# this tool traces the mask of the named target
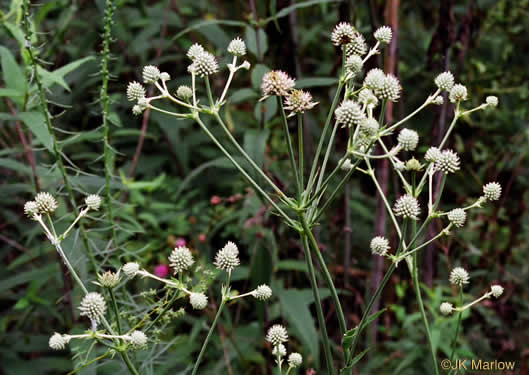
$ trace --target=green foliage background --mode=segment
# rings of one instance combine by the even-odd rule
[[[238,72],[226,108],[229,125],[246,149],[280,186],[292,190],[287,154],[274,100],[257,103],[262,74],[271,69],[282,68],[297,77],[297,87],[309,89],[321,104],[307,116],[308,148],[312,149],[320,131],[329,102],[340,60],[328,37],[339,19],[350,20],[367,36],[383,22],[384,2],[279,1],[251,2],[203,0],[157,1],[116,1],[112,29],[109,94],[111,190],[118,248],[108,247],[112,232],[106,211],[85,220],[86,244],[80,231],[69,237],[64,247],[85,280],[95,280],[95,270],[87,255],[91,251],[99,271],[137,260],[148,270],[165,263],[177,237],[185,238],[200,261],[200,285],[209,291],[212,303],[218,303],[219,287],[211,263],[215,251],[230,239],[240,244],[243,265],[234,275],[236,289],[247,290],[266,281],[275,293],[271,303],[241,303],[223,315],[219,332],[208,349],[202,373],[267,374],[273,370],[270,350],[263,341],[266,328],[274,321],[283,321],[293,336],[288,348],[299,351],[306,357],[305,369],[314,368],[320,373],[320,349],[312,299],[299,244],[292,232],[271,214],[227,160],[192,122],[152,113],[146,118],[133,116],[125,95],[127,82],[139,79],[143,65],[154,64],[171,74],[170,88],[189,83],[185,51],[197,41],[220,58],[221,67],[231,60],[224,49],[235,35],[245,38],[252,70]],[[452,11],[451,27],[435,2],[402,2],[399,9],[398,74],[404,88],[403,99],[393,108],[396,119],[416,108],[433,89],[433,78],[446,64],[469,89],[471,105],[478,105],[487,94],[500,97],[500,107],[462,120],[451,145],[461,156],[463,169],[448,181],[443,209],[460,206],[479,195],[482,184],[497,179],[505,190],[500,203],[471,214],[465,227],[439,243],[423,265],[430,275],[423,286],[440,358],[447,357],[456,320],[438,315],[439,302],[456,298],[446,278],[453,265],[463,265],[472,271],[468,297],[481,295],[493,281],[503,284],[507,293],[498,301],[488,301],[464,316],[464,336],[458,356],[516,360],[518,374],[528,374],[529,271],[528,158],[528,97],[529,1],[448,1]],[[61,203],[56,215],[62,230],[72,221],[72,208],[53,150],[52,134],[46,128],[24,44],[21,0],[4,1],[1,10],[0,158],[2,209],[0,213],[0,374],[64,374],[102,354],[101,349],[72,345],[71,352],[52,352],[46,343],[53,332],[79,332],[87,328],[75,309],[82,294],[65,274],[53,247],[46,242],[37,227],[23,216],[23,204],[39,190],[57,194]],[[56,137],[77,203],[88,193],[104,193],[105,176],[101,103],[101,51],[105,1],[55,0],[31,6],[34,39]],[[374,233],[376,197],[369,179],[356,176],[351,180],[348,195],[338,200],[328,216],[322,219],[319,240],[344,302],[349,326],[358,322],[371,287],[370,277],[375,263],[367,248]],[[407,272],[402,268],[392,279],[380,302],[388,309],[369,338],[371,350],[359,368],[362,374],[413,374],[430,372],[425,338]],[[136,357],[143,374],[185,373],[192,364],[212,317],[211,309],[205,313],[177,310],[187,306],[182,301],[154,335],[157,341]],[[128,307],[122,314],[132,324],[167,297],[157,284],[141,280],[119,289],[119,301]],[[440,109],[436,108],[413,119],[411,125],[419,131],[424,152],[440,131]],[[353,217],[350,280],[344,284],[345,215]],[[80,370],[82,374],[106,374],[124,372],[117,358]],[[331,334],[338,344],[339,333],[327,290],[322,289]],[[143,124],[145,133],[138,164],[131,171]],[[222,90],[225,70],[212,80],[214,90]],[[389,178],[390,197],[397,195],[395,179]],[[35,174],[27,155],[35,159]],[[344,147],[345,133],[337,147]],[[348,199],[350,212],[343,210]],[[31,151],[24,150],[23,138]]]

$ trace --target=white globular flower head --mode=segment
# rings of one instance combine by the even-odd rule
[[[138,273],[140,267],[138,263],[134,262],[128,262],[130,263],[126,263],[122,268],[123,271],[127,276],[132,278],[133,277]]]
[[[189,298],[191,306],[192,304],[193,309],[200,310],[204,309],[207,305],[208,300],[207,296],[203,293],[190,293]]]
[[[367,117],[366,116],[360,104],[355,101],[351,100],[344,100],[340,105],[335,111],[336,121],[341,124],[345,127],[351,127],[356,124],[358,124]]]
[[[202,51],[204,52],[197,54],[193,61],[190,68],[194,73],[200,77],[208,76],[217,72],[219,68],[218,64],[214,55],[206,51]]]
[[[486,104],[491,107],[497,107],[498,105],[498,98],[495,96],[487,96],[486,99]]]
[[[49,345],[51,349],[56,350],[63,350],[69,342],[70,340],[70,336],[68,335],[63,335],[56,332],[50,337],[49,341]]]
[[[360,103],[364,104],[369,107],[373,108],[377,106],[378,104],[378,99],[373,93],[370,89],[366,88],[361,91],[358,96],[358,99]]]
[[[142,75],[144,83],[148,84],[150,83],[154,83],[160,79],[161,72],[160,71],[156,66],[150,65],[149,66],[145,66],[143,69]]]
[[[486,200],[491,201],[495,201],[499,199],[500,198],[502,189],[500,184],[496,182],[490,182],[483,186],[483,193]]]
[[[288,335],[287,331],[282,325],[276,324],[269,328],[269,329],[266,336],[266,340],[274,346],[276,346],[283,343],[288,341]]]
[[[345,22],[340,22],[342,23],[337,24],[334,29],[331,35],[331,39],[332,43],[336,46],[347,45],[355,38],[357,34],[353,26],[349,23]]]
[[[346,54],[347,56],[355,54],[356,55],[362,56],[366,54],[367,52],[367,45],[363,36],[359,34],[358,33],[351,41],[351,42],[346,45]]]
[[[50,193],[44,192],[43,192],[36,194],[35,201],[38,207],[39,213],[43,214],[47,214],[52,213],[57,209],[58,205],[58,202]]]
[[[436,170],[440,171],[446,174],[455,172],[460,169],[460,160],[456,152],[449,149],[447,150],[443,150],[439,156],[436,160],[434,165]]]
[[[349,56],[348,56],[345,63],[345,67],[348,73],[355,75],[361,71],[363,67],[363,60],[361,56],[354,54]]]
[[[103,287],[106,288],[114,288],[120,281],[119,271],[116,273],[109,270],[105,272],[105,273],[97,275],[99,284]]]
[[[147,337],[144,332],[138,330],[134,330],[130,335],[130,343],[135,349],[139,349],[144,348],[147,346]]]
[[[194,61],[198,55],[204,52],[205,51],[201,44],[195,43],[189,48],[186,55],[190,60]]]
[[[401,90],[402,89],[399,81],[394,75],[389,74],[385,76],[383,83],[382,88],[376,93],[380,98],[395,102],[399,99]]]
[[[423,167],[420,162],[416,159],[415,158],[411,158],[405,163],[406,167],[406,170],[411,171],[421,171]]]
[[[182,86],[179,86],[176,92],[177,97],[178,97],[184,100],[188,100],[193,97],[193,92],[191,88],[190,87],[185,85],[180,85]]]
[[[464,209],[460,208],[457,208],[450,211],[449,211],[447,215],[450,222],[455,226],[459,228],[461,228],[464,224],[466,220],[466,213]]]
[[[388,26],[384,26],[380,27],[375,31],[374,36],[376,40],[383,44],[388,44],[391,42],[392,36],[392,31],[390,27]]]
[[[460,84],[455,84],[451,89],[449,93],[449,98],[452,103],[454,103],[467,100],[467,89],[464,85]]]
[[[435,163],[441,156],[441,152],[439,149],[439,148],[432,146],[427,151],[425,155],[425,160],[426,160],[430,162],[434,162]]]
[[[372,90],[375,94],[380,90],[383,88],[386,76],[382,70],[378,68],[374,68],[376,69],[371,69],[366,75],[363,82],[363,86],[364,86]]]
[[[319,103],[312,101],[312,95],[308,92],[301,90],[293,90],[285,99],[285,109],[293,112],[294,113],[303,113],[307,110],[311,109]]]
[[[451,271],[449,279],[450,283],[461,287],[469,283],[469,275],[467,271],[464,268],[460,267],[456,267]]]
[[[91,292],[86,295],[82,300],[79,307],[80,313],[81,316],[85,316],[97,322],[102,318],[106,311],[106,303],[103,297],[100,293],[95,292]]]
[[[132,109],[132,111],[133,115],[138,116],[142,113],[144,109],[139,105],[134,105]]]
[[[227,48],[228,52],[235,56],[242,56],[246,55],[246,47],[245,43],[241,38],[237,37],[230,42]]]
[[[393,209],[396,216],[401,216],[404,218],[409,218],[415,220],[417,220],[420,213],[420,207],[417,199],[410,195],[407,194],[400,197],[396,202]]]
[[[229,273],[236,267],[239,266],[240,262],[239,257],[238,258],[239,253],[238,249],[235,243],[229,241],[222,249],[218,251],[216,255],[214,264],[217,268],[225,271]]]
[[[95,211],[99,210],[102,201],[100,196],[95,194],[90,194],[92,195],[88,195],[85,199],[85,203],[88,208]]]
[[[496,298],[498,298],[503,294],[504,290],[504,289],[502,286],[498,285],[492,285],[491,288],[492,295]]]
[[[434,81],[437,87],[441,90],[445,91],[450,92],[450,91],[454,85],[454,77],[452,73],[448,71],[441,73],[436,77]]]
[[[160,75],[160,79],[164,82],[168,81],[170,80],[170,76],[169,73],[165,72],[162,72]]]
[[[293,89],[295,84],[295,80],[286,73],[282,71],[275,70],[266,73],[263,77],[261,87],[264,96],[276,95],[279,96],[286,96]]]
[[[268,285],[264,284],[262,284],[257,287],[252,293],[252,294],[256,299],[263,300],[263,301],[269,299],[272,295],[272,290]]]
[[[390,249],[389,242],[387,239],[381,236],[376,236],[371,240],[370,245],[371,253],[377,255],[382,256],[386,255],[389,249]]]
[[[272,354],[274,357],[278,355],[278,353],[281,358],[287,354],[286,347],[282,344],[280,344],[276,346],[275,345],[272,351]]]
[[[454,309],[453,305],[451,303],[447,302],[443,302],[440,306],[440,312],[444,315],[448,315],[452,313]]]
[[[419,140],[419,136],[417,132],[413,130],[407,128],[403,128],[400,132],[397,139],[398,140],[398,144],[403,150],[407,151],[411,151],[415,150],[418,144]]]
[[[369,118],[366,118],[361,121],[360,120],[359,126],[362,132],[369,136],[375,136],[379,129],[379,124],[377,120],[372,117]]]
[[[436,105],[440,105],[444,104],[444,98],[441,96],[439,95],[435,97],[432,101],[433,104]]]
[[[303,360],[302,355],[296,352],[292,353],[291,353],[288,358],[288,363],[290,367],[294,368],[299,367],[302,363]]]
[[[130,101],[136,101],[141,98],[145,97],[145,93],[146,93],[145,89],[139,82],[133,81],[128,84],[127,89],[127,99]]]
[[[29,201],[24,204],[24,212],[28,217],[33,218],[37,213],[38,215],[39,211],[38,204],[34,201]]]
[[[194,260],[192,255],[190,251],[187,247],[183,246],[179,246],[174,249],[170,254],[169,259],[170,265],[174,272],[176,274],[183,271],[188,269],[194,264]]]

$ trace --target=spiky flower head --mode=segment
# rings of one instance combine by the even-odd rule
[[[498,285],[492,285],[491,288],[492,295],[496,298],[498,298],[503,294],[504,290],[504,289],[502,286]]]
[[[469,283],[469,275],[467,271],[464,268],[460,267],[456,267],[451,271],[449,279],[450,283],[454,284],[454,285],[462,287],[464,285]]]
[[[382,88],[376,93],[380,98],[395,102],[399,99],[401,90],[402,89],[398,79],[394,76],[390,74],[385,76],[383,83]]]
[[[331,35],[331,39],[332,43],[336,46],[346,45],[352,41],[356,37],[357,33],[355,31],[354,27],[350,24],[346,22],[342,22],[337,24],[334,29]]]
[[[190,67],[193,72],[200,77],[208,76],[217,72],[219,68],[218,64],[216,60],[215,56],[208,52],[204,51],[199,54],[194,58],[193,62]]]
[[[288,335],[287,331],[282,325],[276,324],[269,328],[269,329],[266,336],[266,340],[274,346],[276,346],[283,343],[288,341]]]
[[[427,151],[425,155],[425,160],[426,160],[430,162],[434,162],[435,163],[441,156],[441,152],[439,149],[439,148],[432,146]]]
[[[495,201],[499,199],[500,198],[502,189],[500,184],[496,182],[490,182],[483,186],[483,193],[487,201]]]
[[[170,76],[169,73],[165,72],[162,72],[160,75],[160,79],[164,82],[168,81],[170,80]]]
[[[91,210],[95,210],[95,211],[99,210],[102,201],[100,196],[95,194],[90,194],[92,195],[88,195],[85,199],[85,203],[87,207]]]
[[[351,42],[346,45],[346,54],[347,56],[355,54],[356,55],[362,56],[366,54],[367,52],[367,45],[363,36],[359,34],[357,34],[351,41]]]
[[[467,100],[467,89],[464,85],[460,84],[455,84],[451,89],[449,93],[449,98],[452,103],[454,103]]]
[[[144,107],[143,109],[139,104],[138,106],[137,104],[133,106],[132,111],[133,115],[138,116],[144,111]]]
[[[345,171],[348,171],[352,169],[353,167],[353,165],[350,159],[346,159],[342,162],[341,167],[341,169]]]
[[[100,293],[92,292],[85,295],[80,304],[79,308],[81,316],[86,316],[90,319],[99,322],[101,318],[102,318],[106,311],[106,303],[103,297]]]
[[[208,298],[207,297],[204,293],[190,293],[189,298],[191,306],[192,304],[193,309],[200,310],[204,309],[207,305]]]
[[[460,160],[458,156],[454,151],[448,149],[442,151],[440,155],[436,160],[434,165],[436,170],[441,171],[446,174],[455,172],[460,169]]]
[[[99,284],[103,287],[108,288],[114,288],[120,281],[119,270],[117,273],[109,270],[105,272],[105,273],[97,275]]]
[[[276,70],[265,73],[262,80],[261,88],[265,97],[272,95],[282,96],[286,96],[293,89],[295,84],[295,80],[286,73],[282,71]]]
[[[444,104],[444,98],[441,96],[439,95],[435,97],[432,101],[433,104],[436,105],[440,105]]]
[[[361,131],[367,135],[372,136],[376,135],[376,134],[379,129],[379,124],[377,120],[371,117],[370,118],[366,118],[360,121],[359,126]]]
[[[160,79],[161,72],[160,71],[157,67],[152,65],[148,65],[143,68],[143,72],[142,74],[144,83],[148,84],[150,83],[154,83]]]
[[[366,88],[367,89],[364,89],[359,93],[358,98],[359,102],[366,105],[366,106],[374,108],[378,105],[378,99],[373,93],[371,90]]]
[[[436,77],[434,81],[437,87],[441,90],[450,92],[450,91],[454,85],[454,77],[452,73],[448,71],[441,73]]]
[[[390,27],[388,26],[382,26],[377,29],[374,34],[375,39],[381,43],[385,44],[389,44],[391,42],[392,36],[392,31]]]
[[[179,246],[174,249],[170,254],[169,259],[170,265],[173,269],[174,274],[176,274],[185,270],[186,270],[192,266],[194,262],[193,256],[188,248],[184,246]]]
[[[495,96],[487,96],[486,99],[486,104],[491,107],[497,107],[498,103],[498,98]]]
[[[448,315],[452,313],[454,309],[452,304],[448,302],[442,302],[440,306],[440,312],[444,315]]]
[[[238,249],[235,243],[229,241],[222,249],[217,252],[215,259],[214,265],[219,269],[221,269],[229,273],[236,267],[239,266],[240,262],[239,257],[238,258],[239,253]]]
[[[190,60],[194,61],[198,55],[199,55],[205,51],[201,44],[195,43],[189,48],[186,55]]]
[[[138,273],[140,267],[138,263],[134,262],[128,262],[130,263],[126,263],[122,268],[123,271],[127,276],[132,278],[133,277]]]
[[[245,43],[241,38],[237,37],[230,42],[227,49],[228,52],[235,56],[242,56],[246,55],[246,47]]]
[[[418,144],[419,140],[419,136],[417,132],[413,130],[407,128],[403,128],[400,132],[397,139],[398,140],[398,144],[402,149],[407,151],[411,151],[415,150]]]
[[[374,68],[376,69],[371,69],[366,75],[364,79],[363,86],[364,86],[372,90],[375,94],[380,90],[383,88],[385,79],[386,77],[385,73],[380,69],[378,68]]]
[[[130,335],[130,342],[132,346],[136,349],[140,349],[146,347],[147,343],[147,337],[144,332],[138,330],[134,330]]]
[[[405,194],[398,199],[395,204],[393,209],[396,216],[401,216],[404,218],[410,218],[414,220],[417,220],[420,213],[420,207],[417,199],[412,196],[408,194]]]
[[[319,103],[317,102],[312,102],[312,95],[308,92],[301,90],[293,90],[285,99],[285,109],[293,112],[294,113],[303,113],[307,110],[311,109]]]
[[[34,201],[29,201],[24,204],[24,212],[28,217],[33,218],[34,216],[35,215],[39,213],[39,211],[38,204]]]
[[[451,210],[447,215],[450,222],[455,226],[459,228],[463,226],[466,220],[466,213],[464,209],[460,208],[458,208]]]
[[[57,201],[50,193],[46,192],[41,192],[36,195],[35,200],[36,203],[38,207],[39,213],[44,214],[52,213],[56,210],[58,206],[58,202]]]
[[[127,89],[127,99],[130,101],[136,101],[141,98],[145,97],[145,93],[146,93],[145,89],[139,82],[133,81],[128,84]]]
[[[360,104],[355,101],[351,100],[344,100],[340,105],[335,111],[336,121],[341,124],[345,127],[351,127],[355,125],[360,123],[366,116]]]
[[[50,337],[49,341],[49,345],[51,349],[56,350],[63,350],[70,340],[70,336],[68,335],[63,335],[56,332]]]
[[[290,367],[294,368],[299,367],[302,363],[303,360],[302,355],[296,352],[292,353],[291,353],[288,358],[288,363]]]
[[[406,170],[411,171],[418,171],[422,170],[423,165],[416,159],[414,158],[412,158],[407,161],[406,162]]]
[[[389,249],[390,249],[389,242],[387,239],[381,236],[376,236],[371,240],[370,245],[371,252],[376,255],[382,256],[386,255]]]
[[[179,86],[176,92],[177,97],[178,97],[184,100],[188,100],[193,96],[193,92],[191,88],[190,87],[185,85],[180,85],[182,86]]]
[[[274,357],[278,355],[278,351],[279,352],[279,356],[282,357],[286,355],[287,351],[286,352],[286,347],[282,344],[280,344],[276,346],[275,345],[272,351],[272,354]]]
[[[262,284],[257,287],[252,293],[252,294],[256,299],[263,300],[263,301],[268,299],[272,296],[272,292],[271,288],[267,285],[266,284]]]
[[[363,67],[363,60],[361,56],[355,54],[351,54],[353,55],[348,56],[345,63],[345,67],[347,72],[353,74],[351,75],[355,75],[361,71]]]

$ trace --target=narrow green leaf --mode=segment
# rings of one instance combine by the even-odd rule
[[[302,78],[296,81],[296,88],[300,89],[305,88],[313,87],[330,86],[338,83],[338,79],[337,78],[329,77],[314,77],[310,78]]]
[[[357,355],[350,361],[348,365],[340,370],[340,374],[344,374],[349,370],[359,361],[360,361],[369,350],[369,348],[366,349]]]
[[[288,15],[292,12],[298,9],[311,6],[313,5],[334,2],[339,2],[343,0],[310,0],[304,2],[298,3],[282,9],[273,16],[272,16],[268,18],[263,22],[267,23],[273,20],[284,17]]]
[[[17,96],[22,97],[26,90],[27,85],[23,69],[19,66],[11,52],[6,48],[0,45],[0,60],[2,71],[3,79],[7,88],[17,91]]]
[[[53,152],[53,141],[51,136],[46,125],[44,115],[39,112],[22,112],[24,113],[19,113],[19,117],[32,132],[41,143],[51,152]]]
[[[343,335],[342,342],[342,346],[343,350],[348,350],[351,346],[353,340],[358,330],[358,326],[348,331]],[[387,310],[387,307],[383,309],[368,316],[364,325],[363,329],[364,329],[369,326],[369,324],[375,320],[383,313]]]
[[[218,24],[216,25],[235,26],[243,27],[247,26],[247,24],[243,22],[230,20],[208,20],[206,21],[200,21],[185,29],[173,37],[172,40],[173,41],[179,38],[189,32],[193,30],[198,29],[204,26]]]

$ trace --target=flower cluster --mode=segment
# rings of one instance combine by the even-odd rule
[[[285,327],[279,324],[276,324],[269,328],[265,339],[271,344],[273,348],[272,353],[278,366],[281,366],[283,359],[287,354],[287,350],[284,344],[288,341],[288,335],[287,331]],[[298,367],[302,364],[303,359],[302,355],[296,352],[293,352],[288,356],[287,361],[290,369]]]

